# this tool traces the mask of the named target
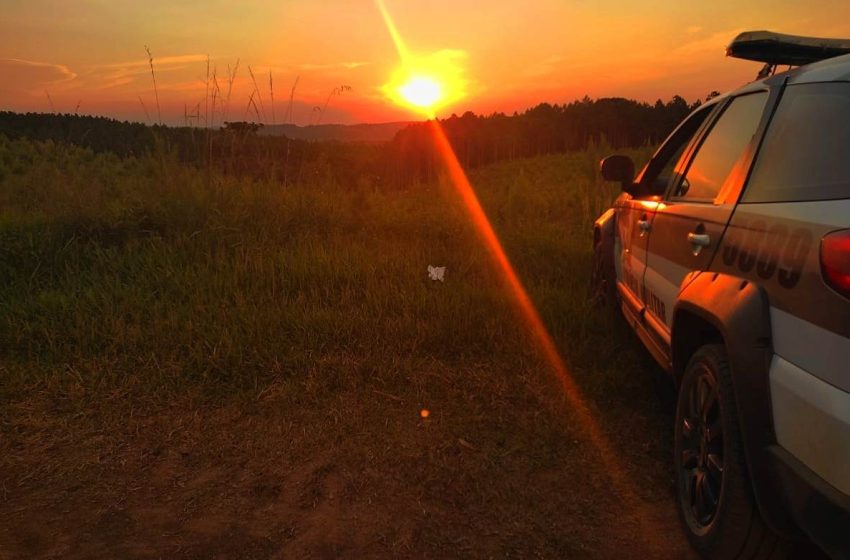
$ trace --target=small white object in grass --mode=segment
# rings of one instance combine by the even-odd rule
[[[429,265],[428,268],[428,275],[431,280],[436,281],[444,282],[444,278],[446,270],[446,267],[436,267]]]

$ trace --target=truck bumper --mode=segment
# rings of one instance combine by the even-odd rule
[[[850,560],[850,394],[821,380],[775,354],[770,365],[771,400],[777,444],[770,447],[770,453],[779,484],[783,491],[788,509],[801,529],[833,557]]]

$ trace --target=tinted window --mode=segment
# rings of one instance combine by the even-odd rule
[[[720,116],[698,150],[673,196],[706,201],[714,200],[722,190],[742,181],[743,177],[742,171],[749,154],[748,148],[758,127],[768,95],[766,91],[735,98]]]
[[[787,88],[768,130],[743,200],[749,202],[792,201],[850,198],[850,83],[825,83],[793,85]]]
[[[665,142],[648,166],[644,175],[641,179],[641,183],[645,185],[651,194],[663,195],[674,177],[673,171],[685,150],[706,119],[717,106],[707,106],[697,110],[686,119],[679,126]]]

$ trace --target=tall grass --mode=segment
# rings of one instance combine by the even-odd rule
[[[73,147],[0,139],[0,354],[6,369],[1,382],[11,392],[38,382],[73,381],[91,388],[129,384],[157,391],[200,385],[215,391],[252,387],[272,379],[298,378],[318,363],[357,362],[392,378],[412,363],[435,361],[459,367],[494,361],[519,366],[535,358],[498,275],[491,266],[449,184],[442,182],[399,190],[378,189],[367,181],[337,186],[316,175],[283,190],[279,182],[206,175],[167,156],[122,159]],[[590,312],[585,300],[592,221],[616,194],[611,186],[598,181],[596,167],[602,149],[500,164],[476,171],[471,178],[494,225],[548,325],[570,353],[592,354],[588,341],[606,326]],[[425,269],[429,264],[449,267],[445,284],[429,282]]]
[[[52,98],[49,92],[50,91],[45,90],[45,94],[47,98],[51,113],[56,114],[56,109]]]
[[[348,85],[341,85],[331,89],[325,101],[324,105],[319,108],[318,106],[316,125],[321,124],[322,119],[324,116],[331,100],[335,96],[339,96],[346,92],[352,91],[352,87]]]
[[[152,54],[150,48],[147,46],[144,47],[148,57],[148,61],[151,73],[156,104],[158,120],[158,124],[162,125],[161,109],[159,100],[156,76],[154,69],[154,62]]]
[[[251,66],[249,64],[248,67],[249,75],[251,79],[253,87],[251,98],[254,104],[255,112],[257,108],[257,102],[259,102],[259,112],[257,110],[258,122],[262,123],[266,123],[266,114],[264,105],[258,84],[254,73]]]
[[[293,106],[296,89],[300,80],[300,76],[296,76],[292,86],[290,94],[288,103],[286,116],[283,124],[291,124],[292,120]]]

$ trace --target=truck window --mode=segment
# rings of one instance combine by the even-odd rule
[[[768,96],[767,92],[757,92],[735,98],[724,110],[698,149],[682,179],[672,196],[691,200],[709,202],[713,201],[724,188],[734,181],[742,181],[741,166],[747,158],[749,147],[758,128]]]
[[[708,117],[717,107],[717,105],[702,106],[696,110],[681,123],[661,147],[647,166],[641,177],[640,181],[649,194],[661,196],[666,192],[668,187],[676,178],[674,172],[678,163],[694,137]]]
[[[788,85],[767,132],[742,201],[747,202],[777,202],[822,200],[850,198],[850,82]]]

